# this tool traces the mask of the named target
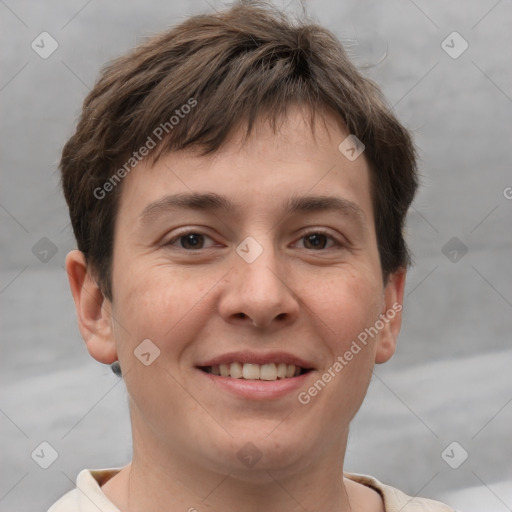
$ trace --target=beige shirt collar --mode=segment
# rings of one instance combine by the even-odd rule
[[[106,496],[100,487],[116,474],[120,469],[105,469],[103,470],[84,470],[79,473],[77,479],[77,487],[68,493],[51,507],[48,512],[121,512]],[[454,509],[436,501],[408,496],[399,490],[384,484],[372,477],[364,475],[345,473],[344,477],[367,486],[375,490],[382,496],[386,512],[454,512]]]

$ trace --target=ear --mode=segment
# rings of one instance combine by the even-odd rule
[[[393,355],[395,351],[398,336],[401,329],[404,290],[405,286],[406,270],[402,269],[390,275],[384,290],[383,301],[383,306],[380,317],[384,324],[384,326],[379,334],[376,351],[375,362],[379,364],[388,361]]]
[[[112,324],[112,310],[110,301],[105,297],[88,269],[85,257],[81,251],[73,250],[66,256],[66,270],[77,313],[78,325],[81,334],[92,357],[105,364],[110,364],[117,360],[117,353]]]

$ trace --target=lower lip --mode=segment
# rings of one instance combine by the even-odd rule
[[[207,378],[215,385],[242,398],[254,400],[270,400],[277,399],[296,391],[304,385],[305,381],[313,371],[295,377],[280,379],[273,381],[239,379],[228,377],[218,376],[199,370],[198,371]]]

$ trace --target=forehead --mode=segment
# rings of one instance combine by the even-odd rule
[[[152,165],[143,160],[123,182],[119,213],[121,217],[129,217],[131,222],[144,221],[167,208],[225,210],[225,213],[242,215],[245,211],[260,214],[319,209],[320,202],[351,214],[370,225],[373,217],[370,189],[369,169],[363,152],[356,160],[348,159],[339,147],[350,134],[330,115],[316,115],[313,130],[303,112],[297,109],[290,109],[285,119],[274,128],[264,121],[258,122],[248,138],[244,140],[245,130],[236,131],[216,153],[204,156],[193,150],[178,151],[164,155]]]

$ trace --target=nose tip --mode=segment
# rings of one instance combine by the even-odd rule
[[[299,315],[298,302],[291,289],[286,284],[286,268],[277,273],[278,262],[274,260],[270,261],[268,256],[265,262],[261,257],[256,261],[250,264],[244,263],[228,279],[219,300],[219,311],[226,321],[261,329],[268,328],[272,325],[281,326]]]

